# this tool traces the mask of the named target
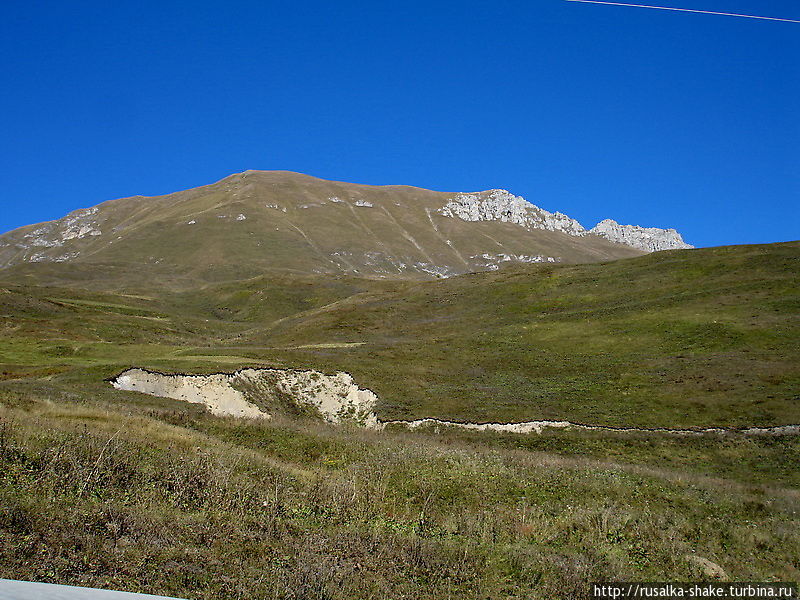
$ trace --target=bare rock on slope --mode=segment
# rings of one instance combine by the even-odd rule
[[[682,236],[674,229],[648,228],[632,225],[622,225],[611,219],[605,219],[592,228],[589,232],[610,240],[649,252],[674,249],[689,249],[695,247],[684,242]]]

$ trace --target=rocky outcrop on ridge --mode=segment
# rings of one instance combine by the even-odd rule
[[[610,240],[649,252],[673,249],[689,249],[695,247],[684,242],[683,238],[675,229],[645,228],[633,225],[622,225],[611,219],[605,219],[589,231]]]
[[[529,229],[541,229],[551,231],[558,231],[575,236],[586,235],[586,229],[577,221],[560,212],[551,213],[505,190],[496,189],[483,193],[459,193],[439,210],[440,214],[449,217],[457,217],[465,221],[497,221],[513,223]]]
[[[558,231],[573,236],[584,236],[588,234],[594,234],[615,242],[648,252],[672,249],[688,249],[694,247],[685,243],[679,233],[674,229],[648,228],[632,225],[621,225],[611,219],[605,219],[590,230],[586,230],[578,221],[560,212],[551,213],[505,190],[498,189],[482,193],[460,193],[438,210],[443,216],[460,218],[465,221],[496,221],[514,223],[529,230],[540,229],[550,231]]]

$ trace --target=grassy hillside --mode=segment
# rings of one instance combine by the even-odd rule
[[[192,598],[367,599],[588,598],[589,582],[606,579],[631,580],[796,580],[800,574],[800,495],[782,484],[780,472],[793,467],[781,460],[762,464],[770,484],[742,483],[721,473],[756,451],[780,459],[771,444],[796,460],[798,448],[782,440],[724,442],[718,456],[706,440],[681,439],[667,453],[680,462],[682,455],[694,463],[686,468],[625,464],[633,446],[597,436],[589,444],[606,446],[615,455],[601,460],[534,451],[521,436],[442,436],[356,431],[300,422],[257,423],[212,417],[187,404],[145,396],[119,395],[44,381],[0,383],[0,577],[106,587]],[[632,444],[652,453],[668,448],[644,439]],[[536,443],[563,444],[569,441],[560,435],[536,437]]]
[[[800,325],[798,321],[800,244],[790,243],[661,253],[607,264],[567,266],[526,266],[426,283],[278,275],[149,296],[6,284],[0,299],[0,322],[6,334],[0,341],[0,360],[8,378],[26,372],[71,370],[76,378],[84,367],[103,366],[103,379],[130,365],[182,371],[230,370],[251,364],[347,371],[381,398],[379,413],[384,419],[434,417],[451,420],[508,421],[563,419],[593,424],[672,427],[777,425],[800,422]]]
[[[359,342],[363,344],[336,351],[296,353],[292,361],[347,370],[382,398],[381,412],[388,418],[436,417],[450,420],[495,421],[562,419],[598,424],[679,427],[769,425],[800,422],[800,243],[731,247],[661,253],[605,264],[514,268],[424,284],[409,284],[394,292],[359,295],[330,307],[297,315],[268,328],[253,328],[244,339],[288,345],[318,342]]]
[[[800,243],[660,253],[596,266],[526,266],[424,283],[268,273],[248,280],[204,284],[187,291],[111,292],[69,287],[85,277],[64,264],[58,286],[30,285],[6,270],[0,298],[0,577],[108,587],[193,598],[254,597],[289,599],[482,598],[585,598],[593,580],[800,579],[800,439],[793,437],[693,437],[565,431],[526,435],[467,432],[365,432],[302,421],[248,422],[210,416],[195,405],[112,389],[104,379],[131,365],[183,372],[229,371],[249,366],[343,369],[381,396],[380,417],[424,417],[497,421],[551,418],[619,425],[728,426],[800,423],[798,332]]]

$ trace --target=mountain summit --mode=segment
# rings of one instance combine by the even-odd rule
[[[70,263],[76,266],[119,269],[132,263],[153,275],[181,277],[204,281],[249,277],[276,270],[299,273],[346,273],[362,277],[424,279],[499,268],[502,263],[522,262],[579,263],[611,260],[663,249],[690,248],[675,230],[646,229],[605,220],[589,231],[565,214],[548,212],[504,190],[463,193],[438,192],[407,186],[372,186],[330,181],[286,171],[246,171],[205,186],[157,197],[137,196],[104,202],[92,208],[77,210],[58,220],[20,228],[0,236],[0,267],[23,266],[30,263]]]

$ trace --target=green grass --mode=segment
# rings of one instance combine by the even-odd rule
[[[25,399],[5,390],[0,411],[0,576],[202,598],[234,597],[303,598],[586,598],[592,579],[697,580],[706,576],[689,556],[701,556],[717,563],[734,580],[796,579],[800,548],[797,492],[778,486],[747,485],[666,468],[644,469],[609,460],[599,461],[450,437],[349,431],[305,422],[254,423],[210,417],[189,406],[153,398],[120,408],[102,398],[77,400],[50,391],[46,400],[30,389]]]
[[[800,422],[800,323],[796,312],[800,297],[800,251],[797,243],[772,245],[668,252],[606,264],[512,268],[495,273],[471,275],[427,284],[409,284],[398,291],[354,298],[327,310],[294,316],[266,329],[252,329],[244,339],[294,345],[326,341],[363,342],[362,346],[340,351],[295,353],[291,358],[349,371],[382,398],[381,410],[387,418],[436,417],[455,421],[565,419],[586,423],[668,427],[770,425]]]
[[[798,243],[661,253],[612,263],[571,266],[527,266],[427,283],[378,282],[337,277],[263,277],[180,292],[136,295],[8,284],[0,298],[0,358],[5,378],[39,369],[70,369],[106,365],[106,377],[130,365],[171,370],[211,371],[264,365],[346,371],[380,396],[379,415],[386,419],[433,417],[448,420],[490,421],[564,420],[603,425],[656,427],[767,426],[800,422],[800,383]]]
[[[690,556],[702,556],[721,566],[733,580],[800,580],[800,440],[793,437],[693,437],[565,431],[520,435],[463,431],[371,432],[330,427],[303,419],[256,423],[211,417],[196,405],[115,390],[104,380],[131,366],[182,372],[230,371],[245,367],[342,369],[380,396],[380,417],[494,421],[553,419],[622,426],[740,426],[800,423],[800,383],[798,243],[663,253],[601,265],[520,267],[422,284],[283,275],[201,286],[191,291],[130,290],[126,293],[4,282],[0,301],[0,576],[201,598],[242,597],[335,599],[436,598],[584,598],[591,580],[696,580],[708,577]]]

